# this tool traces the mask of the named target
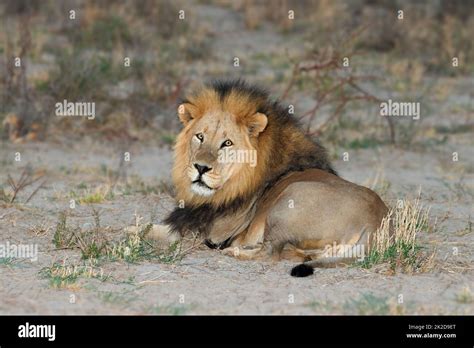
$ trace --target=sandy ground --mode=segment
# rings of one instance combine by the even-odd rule
[[[41,270],[58,261],[76,264],[82,263],[78,250],[56,250],[52,242],[60,212],[70,210],[69,224],[85,228],[93,223],[91,206],[84,203],[69,210],[69,201],[74,193],[83,195],[110,184],[110,171],[118,168],[121,154],[119,146],[86,140],[69,144],[53,142],[15,145],[0,143],[0,182],[5,188],[8,174],[17,179],[25,166],[30,163],[36,171],[44,171],[47,182],[28,203],[24,203],[35,187],[29,187],[20,193],[15,204],[0,203],[0,243],[38,244],[38,261],[0,259],[0,314],[326,314],[474,314],[474,266],[472,222],[474,190],[474,163],[472,133],[451,135],[445,144],[417,149],[399,149],[386,146],[349,151],[350,161],[342,161],[342,149],[328,148],[335,158],[334,163],[341,176],[356,183],[372,187],[391,205],[401,198],[415,197],[421,187],[423,205],[431,207],[430,222],[434,229],[419,236],[422,245],[429,251],[436,251],[434,267],[427,272],[418,274],[389,274],[355,267],[317,270],[313,276],[302,279],[288,276],[293,263],[284,261],[278,263],[239,261],[202,246],[193,250],[179,262],[167,264],[151,260],[133,264],[122,262],[104,262],[98,266],[109,278],[102,280],[83,277],[65,287],[57,288],[41,275]],[[110,226],[110,234],[120,235],[123,228],[132,224],[136,213],[156,223],[172,208],[170,196],[142,186],[157,187],[161,180],[168,181],[173,160],[170,148],[136,144],[130,149],[131,161],[125,164],[127,178],[132,181],[130,190],[117,188],[114,196],[92,206],[100,212],[102,226]],[[265,29],[253,32],[243,30],[242,23],[225,9],[197,6],[194,13],[210,21],[210,27],[221,29],[215,33],[215,59],[220,58],[219,52],[231,49],[245,57],[246,52],[259,52],[264,46],[266,54],[280,54],[291,46],[298,48],[298,42],[291,42]],[[449,110],[439,107],[426,124],[446,124],[446,120],[459,121],[459,116],[449,114]],[[253,74],[263,75],[271,70],[263,63]],[[452,162],[453,151],[459,152],[459,162]],[[21,152],[21,162],[15,162],[15,152]],[[463,98],[473,98],[461,87],[466,93]]]
[[[301,279],[291,278],[288,273],[293,264],[289,262],[268,263],[239,261],[204,247],[198,247],[176,264],[165,264],[149,261],[132,264],[121,262],[108,262],[99,266],[111,279],[104,281],[83,277],[71,285],[58,289],[51,286],[39,273],[42,268],[51,266],[52,262],[65,260],[69,263],[80,263],[78,250],[54,250],[52,238],[58,219],[58,213],[70,206],[68,192],[82,182],[91,187],[101,185],[100,173],[103,166],[113,163],[113,151],[102,144],[84,142],[68,149],[57,150],[50,144],[9,145],[2,147],[0,157],[5,164],[18,150],[22,153],[22,163],[29,162],[35,168],[47,168],[49,180],[28,204],[3,205],[0,216],[0,233],[3,242],[22,244],[38,243],[38,261],[20,260],[0,263],[0,312],[9,314],[98,313],[178,314],[185,313],[295,314],[334,313],[445,313],[474,314],[474,305],[457,299],[465,287],[472,288],[474,277],[473,267],[473,232],[467,226],[472,210],[472,173],[462,182],[457,179],[449,179],[452,167],[442,168],[439,163],[442,156],[388,149],[358,151],[351,162],[336,161],[336,166],[343,177],[362,184],[370,185],[376,174],[376,168],[383,168],[384,178],[392,183],[390,191],[393,196],[411,196],[422,186],[424,204],[431,207],[431,219],[438,219],[436,231],[420,235],[425,247],[437,250],[435,268],[426,273],[412,275],[406,274],[388,275],[358,268],[319,269],[312,277]],[[171,199],[165,195],[133,193],[125,196],[119,192],[113,199],[93,205],[101,214],[101,223],[118,230],[133,223],[135,211],[146,219],[156,212],[156,223],[172,206]],[[152,185],[160,175],[166,178],[169,174],[172,154],[168,148],[138,148],[134,153],[127,173],[139,175]],[[78,205],[71,214],[70,223],[79,226],[94,223],[89,205]],[[2,166],[0,177],[4,183],[7,173],[18,174],[17,164]],[[439,183],[465,185],[466,194],[460,195]],[[18,198],[19,203],[28,197],[33,188],[27,188]],[[398,303],[399,294],[403,294],[403,304]],[[71,172],[65,173],[63,168],[76,168]],[[458,249],[457,257],[453,255],[453,247]],[[75,295],[75,303],[70,303],[71,295]]]

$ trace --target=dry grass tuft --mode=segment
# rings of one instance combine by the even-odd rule
[[[108,275],[105,275],[103,269],[96,266],[92,263],[85,263],[78,265],[70,264],[63,260],[63,262],[55,262],[49,267],[42,268],[39,273],[41,277],[49,280],[51,286],[57,288],[69,288],[80,278],[91,278],[98,279],[101,281],[106,281],[112,276]]]
[[[422,251],[423,247],[418,244],[417,235],[421,232],[429,229],[429,208],[424,208],[420,201],[420,195],[412,201],[408,200],[399,200],[396,207],[391,209],[385,218],[384,218],[378,231],[374,234],[369,246],[369,253],[361,263],[362,267],[367,268],[371,268],[376,265],[389,265],[389,272],[393,273],[397,270],[409,273],[426,271],[432,268],[435,252],[427,253]]]

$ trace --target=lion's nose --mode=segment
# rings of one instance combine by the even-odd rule
[[[194,166],[197,170],[200,175],[202,175],[207,172],[213,169],[205,165],[201,165],[197,163],[194,163]]]

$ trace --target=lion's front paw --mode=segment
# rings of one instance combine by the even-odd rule
[[[238,257],[240,254],[240,248],[238,247],[230,247],[226,248],[221,251],[222,253],[223,254],[229,256]]]
[[[147,238],[155,240],[160,241],[171,243],[173,243],[179,240],[180,236],[176,233],[171,231],[167,225],[156,225],[154,224],[150,230],[146,235]]]
[[[144,235],[145,238],[157,241],[161,243],[173,243],[179,240],[179,235],[171,231],[167,225],[161,225],[153,224],[152,226]],[[142,228],[138,226],[129,226],[124,229],[126,233],[131,234],[140,232]]]
[[[229,247],[222,250],[223,255],[232,256],[242,260],[248,260],[253,259],[260,255],[262,250],[262,246],[258,245],[253,246],[244,245],[246,246],[239,246]]]

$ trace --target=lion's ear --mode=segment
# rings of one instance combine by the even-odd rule
[[[257,113],[253,115],[250,119],[248,123],[249,134],[256,137],[262,132],[264,131],[267,125],[268,121],[267,117],[265,114],[259,113],[257,111]]]
[[[192,114],[196,112],[195,107],[195,106],[189,103],[184,103],[179,105],[178,110],[178,116],[181,121],[184,125],[187,125],[195,116]]]

